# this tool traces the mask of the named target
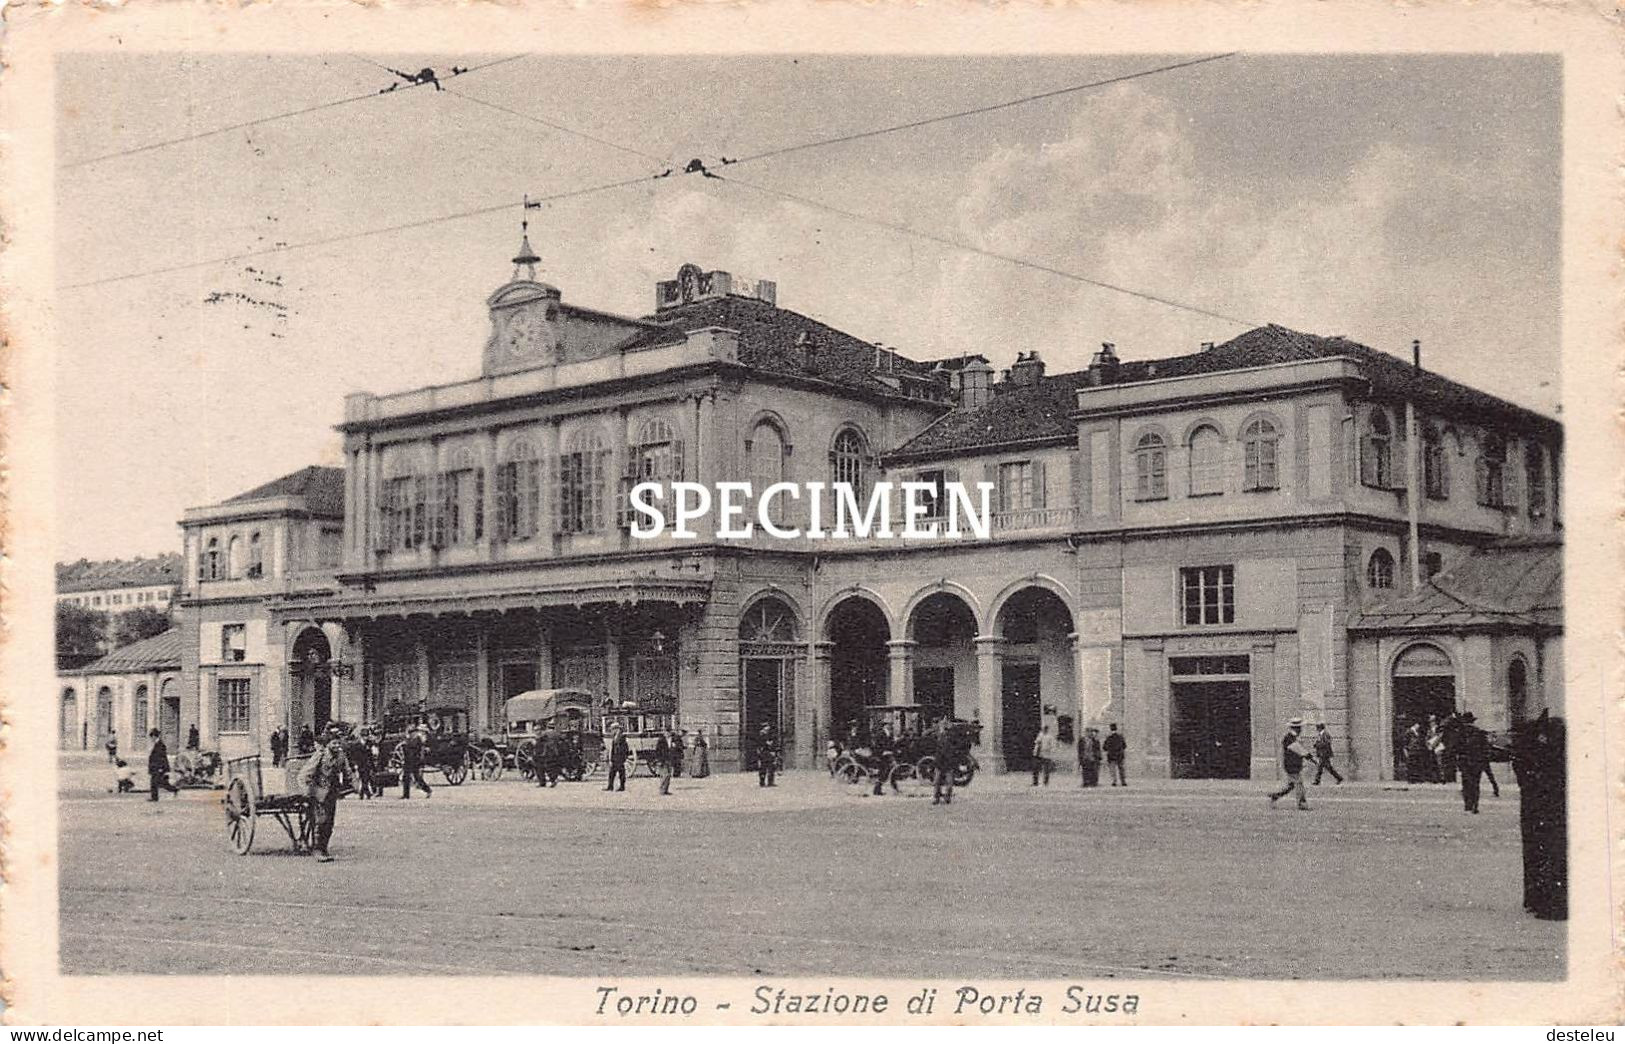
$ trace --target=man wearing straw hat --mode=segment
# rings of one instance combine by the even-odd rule
[[[344,751],[344,732],[338,726],[329,725],[324,734],[325,743],[314,753],[300,770],[298,780],[311,802],[313,829],[311,848],[318,862],[333,862],[328,848],[335,822],[337,804],[343,780],[350,774],[350,767]]]
[[[1288,780],[1282,789],[1269,795],[1272,808],[1279,798],[1295,791],[1298,810],[1309,810],[1302,777],[1304,761],[1313,759],[1301,742],[1303,719],[1296,717],[1289,721],[1288,728],[1281,741],[1283,771]]]

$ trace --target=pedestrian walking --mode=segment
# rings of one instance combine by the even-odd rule
[[[654,757],[660,778],[660,784],[659,793],[664,796],[669,796],[673,770],[673,737],[668,729],[660,733],[654,751]]]
[[[1303,723],[1302,718],[1292,718],[1288,724],[1288,729],[1281,740],[1282,760],[1282,769],[1288,780],[1282,789],[1269,795],[1270,804],[1274,806],[1278,799],[1290,793],[1296,792],[1297,806],[1300,810],[1309,810],[1302,778],[1303,763],[1312,756],[1302,747],[1301,738]]]
[[[367,800],[374,796],[375,790],[372,779],[373,770],[368,740],[364,732],[352,735],[344,747],[344,753],[350,769],[353,786],[359,800]]]
[[[150,790],[150,801],[155,802],[159,800],[158,796],[160,788],[168,790],[172,794],[178,795],[179,791],[169,780],[170,767],[167,749],[157,729],[152,729],[148,735],[152,742],[149,752],[148,767]]]
[[[281,726],[274,728],[268,740],[272,758],[273,767],[281,766],[286,749]]]
[[[195,750],[199,749],[200,743],[199,730],[197,724],[193,723],[189,728],[186,746],[187,750]],[[284,746],[284,757],[286,754],[286,749],[287,733],[285,729],[283,730]]]
[[[1053,767],[1054,739],[1050,732],[1049,726],[1045,723],[1035,737],[1032,750],[1032,786],[1038,786],[1041,778],[1044,786],[1048,786]]]
[[[696,732],[693,743],[691,763],[692,767],[690,774],[691,778],[698,779],[708,777],[710,773],[709,764],[708,743],[702,730]]]
[[[1323,773],[1329,773],[1340,786],[1345,780],[1332,764],[1334,752],[1331,738],[1324,723],[1316,723],[1317,732],[1313,745],[1313,751],[1316,764],[1316,769],[1313,785],[1320,785]]]
[[[777,769],[778,749],[777,741],[771,725],[764,725],[761,729],[756,741],[756,757],[759,787],[771,787],[776,785],[775,778]]]
[[[1489,740],[1484,731],[1476,726],[1476,716],[1469,711],[1460,715],[1456,733],[1458,744],[1453,754],[1455,763],[1460,770],[1461,792],[1465,812],[1479,814],[1481,775],[1489,770]]]
[[[1448,734],[1447,722],[1443,722],[1435,715],[1430,715],[1427,736],[1427,742],[1433,768],[1433,781],[1442,784],[1449,784],[1456,781],[1456,769],[1452,743]]]
[[[875,779],[872,796],[881,796],[883,785],[889,781],[894,792],[900,792],[896,779],[897,744],[887,723],[883,722],[875,733],[872,744],[872,749],[875,766]]]
[[[118,745],[116,732],[110,732],[105,745],[109,763],[116,765],[118,759],[117,757]]]
[[[536,774],[538,786],[555,788],[561,774],[561,764],[563,748],[560,735],[554,727],[548,726],[543,732],[537,746]]]
[[[402,746],[403,762],[401,772],[402,799],[410,799],[413,785],[420,788],[426,797],[432,796],[432,789],[423,779],[422,766],[426,744],[426,729],[420,725],[413,729]],[[309,732],[308,725],[304,731]]]
[[[959,759],[958,741],[947,717],[942,717],[935,726],[935,774],[933,794],[933,804],[951,804],[954,788],[954,772]]]
[[[1077,747],[1081,781],[1081,786],[1086,788],[1098,786],[1100,766],[1103,753],[1097,728],[1086,728],[1078,740]]]
[[[298,781],[310,801],[313,821],[312,828],[311,850],[318,862],[333,862],[329,847],[336,820],[336,806],[340,796],[342,780],[350,774],[351,768],[345,754],[343,733],[337,726],[329,726],[325,732],[325,745],[313,754],[300,770]]]
[[[680,778],[683,774],[686,751],[686,730],[680,730],[672,733],[673,745],[672,755],[673,759],[673,775]]]
[[[1102,743],[1112,787],[1127,786],[1125,768],[1126,740],[1116,724],[1109,724],[1109,733]]]
[[[608,791],[615,790],[626,791],[626,765],[630,755],[630,747],[620,724],[614,726],[609,748],[609,770],[608,781],[604,789]],[[619,787],[614,786],[619,779]]]

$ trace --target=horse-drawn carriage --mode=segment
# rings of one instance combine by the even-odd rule
[[[829,766],[834,777],[848,783],[871,781],[883,775],[883,782],[896,783],[911,779],[929,782],[935,779],[939,746],[930,707],[911,705],[877,705],[864,708],[864,718],[853,726],[846,737],[834,741],[834,753]],[[956,786],[968,786],[979,769],[979,763],[969,749],[980,742],[982,727],[979,722],[950,718],[948,724],[955,753],[953,777]],[[877,753],[874,743],[883,725],[890,732],[893,754],[889,761]]]
[[[517,769],[527,778],[534,778],[535,745],[544,741],[547,730],[552,728],[559,734],[562,777],[572,781],[582,779],[597,771],[603,743],[593,712],[595,697],[587,691],[572,689],[551,689],[526,692],[508,699],[504,706],[504,727],[501,735],[482,737],[473,748],[476,770],[481,779],[498,780],[508,769]]]
[[[628,702],[617,705],[607,700],[601,712],[602,736],[609,737],[617,726],[621,729],[628,743],[630,754],[626,767],[628,777],[636,775],[640,766],[650,776],[658,775],[659,767],[654,757],[654,752],[663,733],[676,728],[676,713],[665,705],[652,702],[644,704]]]
[[[408,710],[396,707],[386,714],[377,742],[386,762],[375,770],[375,776],[393,776],[397,782],[404,767],[405,743],[412,731],[421,728],[426,731],[427,741],[422,757],[422,767],[441,771],[448,785],[457,786],[466,780],[471,764],[477,763],[479,754],[472,745],[468,730],[468,712],[462,705]]]

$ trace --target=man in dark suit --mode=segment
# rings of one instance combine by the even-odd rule
[[[421,789],[426,797],[432,796],[432,790],[422,777],[422,765],[425,752],[425,732],[420,725],[410,733],[403,746],[403,765],[401,773],[402,799],[409,799],[411,795],[411,788],[415,785]]]
[[[350,767],[344,752],[344,736],[340,729],[330,726],[325,733],[325,744],[314,753],[300,770],[299,781],[311,803],[313,826],[311,849],[319,863],[334,861],[328,849],[336,818],[336,807],[343,779],[350,773]]]
[[[157,802],[160,787],[174,794],[178,795],[178,789],[169,780],[170,767],[166,747],[157,728],[149,731],[149,737],[152,741],[148,759],[148,768],[150,787],[150,801]]]
[[[610,764],[608,781],[605,788],[606,791],[617,789],[615,785],[618,778],[620,791],[624,791],[626,787],[627,762],[630,756],[630,747],[621,725],[615,725],[613,731],[609,755]]]
[[[536,771],[538,786],[547,787],[556,787],[561,771],[562,746],[559,732],[552,726],[548,726],[543,732],[537,744],[537,756]]]
[[[1125,768],[1126,740],[1115,722],[1109,726],[1109,732],[1103,744],[1111,786],[1127,786]]]
[[[764,725],[758,734],[756,755],[759,786],[764,787],[775,786],[775,777],[777,769],[778,747],[771,725]]]
[[[659,735],[653,754],[654,761],[660,776],[660,794],[669,795],[673,769],[673,745],[668,731],[662,731]]]
[[[933,804],[951,804],[954,788],[954,773],[960,755],[958,742],[948,718],[944,717],[939,720],[934,728],[935,752],[935,773],[933,797]]]
[[[1474,713],[1469,712],[1459,715],[1454,733],[1453,764],[1460,772],[1461,791],[1465,811],[1474,815],[1479,813],[1481,775],[1488,770],[1490,753],[1488,739],[1484,731],[1476,726]]]

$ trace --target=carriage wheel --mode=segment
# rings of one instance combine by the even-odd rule
[[[447,764],[440,767],[448,785],[453,786],[459,786],[467,779],[468,773],[466,759]]]
[[[488,749],[480,757],[478,767],[479,778],[486,781],[495,781],[501,778],[504,768],[503,758],[500,752],[493,749]]]
[[[389,771],[398,775],[404,770],[405,757],[404,752],[404,742],[400,742],[392,749],[385,766]]]
[[[250,851],[254,837],[256,820],[255,800],[242,778],[232,778],[226,792],[224,802],[227,824],[228,842],[237,855],[246,855]]]
[[[594,758],[585,762],[583,766],[583,778],[588,778],[597,776],[602,768],[602,762],[599,758]]]
[[[916,778],[922,783],[934,783],[936,774],[936,758],[931,755],[926,755],[919,760],[915,767]]]
[[[956,786],[962,787],[970,784],[979,766],[973,757],[961,761],[953,770],[953,781]]]
[[[837,776],[843,783],[852,784],[862,782],[866,776],[864,769],[854,760],[848,760],[837,767]]]

